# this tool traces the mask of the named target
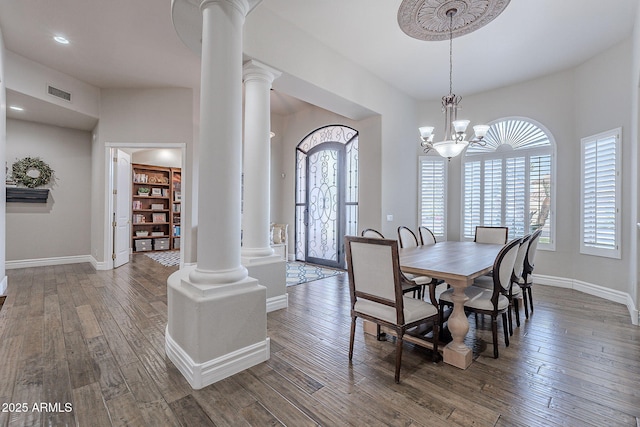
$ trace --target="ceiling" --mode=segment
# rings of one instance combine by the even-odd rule
[[[198,57],[181,42],[171,23],[171,0],[59,0],[51,1],[29,0],[1,0],[0,5],[0,21],[6,49],[101,88],[199,87],[200,66]],[[472,33],[453,39],[453,89],[458,94],[466,95],[493,89],[573,67],[630,36],[633,28],[638,0],[617,0],[606,4],[600,0],[511,0],[505,11],[486,26]],[[264,0],[259,6],[291,23],[400,90],[419,100],[436,99],[448,92],[448,41],[422,41],[411,38],[401,31],[397,22],[397,13],[401,0]],[[272,112],[288,115],[305,104],[282,93],[272,93]],[[67,37],[71,43],[65,46],[54,43],[52,37],[59,34]],[[8,93],[8,102],[14,101],[15,93]],[[19,114],[9,111],[9,117]]]

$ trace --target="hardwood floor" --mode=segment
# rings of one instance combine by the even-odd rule
[[[441,426],[445,425],[516,426],[638,426],[640,414],[640,328],[631,325],[626,307],[571,290],[534,286],[534,315],[515,330],[508,349],[500,338],[500,359],[492,359],[490,324],[470,318],[471,329],[466,342],[474,349],[474,363],[465,371],[441,363],[433,364],[428,351],[405,343],[400,385],[394,383],[394,344],[364,334],[359,320],[352,366],[348,363],[349,301],[346,274],[288,288],[290,308],[268,313],[268,335],[271,339],[271,360],[195,392],[164,354],[164,329],[167,321],[166,278],[176,267],[164,267],[143,255],[135,255],[131,263],[112,271],[95,271],[87,264],[8,270],[9,290],[0,318],[0,425],[21,426],[148,426],[325,425]]]

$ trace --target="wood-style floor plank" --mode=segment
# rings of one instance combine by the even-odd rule
[[[521,327],[515,327],[509,348],[504,346],[500,324],[500,358],[494,360],[489,319],[469,317],[470,330],[465,342],[472,348],[474,363],[464,371],[442,363],[431,363],[431,352],[408,343],[404,346],[400,385],[394,382],[395,340],[392,336],[380,341],[363,333],[361,321],[357,322],[353,362],[348,361],[350,316],[348,286],[345,274],[287,288],[290,307],[267,315],[267,331],[272,343],[270,360],[197,391],[192,389],[164,353],[164,335],[167,319],[166,279],[176,268],[164,267],[143,255],[134,255],[130,263],[112,271],[95,271],[88,263],[8,270],[8,293],[0,314],[0,402],[26,402],[29,412],[0,412],[0,426],[50,425],[107,426],[258,426],[271,425],[320,426],[364,425],[395,426],[640,426],[640,328],[631,325],[626,307],[575,291],[534,285],[535,310],[528,321],[521,312]],[[70,410],[33,411],[33,403],[53,403],[50,410],[70,405]]]

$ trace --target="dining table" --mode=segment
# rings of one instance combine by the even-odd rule
[[[448,328],[451,334],[452,340],[443,350],[443,361],[464,370],[472,364],[472,350],[464,344],[464,339],[469,330],[469,323],[464,311],[464,304],[467,299],[464,289],[473,283],[474,279],[488,273],[492,270],[495,259],[504,245],[480,243],[465,241],[443,241],[435,244],[399,249],[399,258],[401,270],[406,273],[428,276],[437,279],[442,279],[453,288],[453,309],[448,319]]]

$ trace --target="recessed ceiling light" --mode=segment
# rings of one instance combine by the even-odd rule
[[[62,44],[69,44],[69,40],[62,36],[54,36],[53,38],[57,43]]]
[[[24,111],[24,108],[14,105],[11,105],[9,108],[16,111]]]

